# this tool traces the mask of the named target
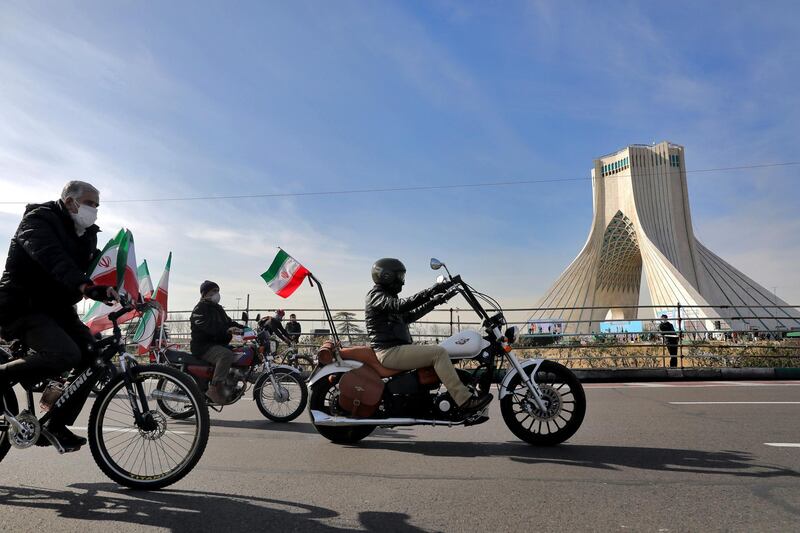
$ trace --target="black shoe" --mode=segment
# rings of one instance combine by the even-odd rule
[[[73,433],[64,426],[57,426],[51,427],[49,425],[42,430],[46,430],[53,439],[57,442],[56,447],[60,453],[72,452],[77,450],[87,443],[87,439],[79,436]],[[37,446],[46,446],[53,443],[43,434],[37,442]]]
[[[493,398],[492,394],[488,393],[485,393],[478,396],[473,396],[466,402],[460,406],[460,411],[464,414],[471,414],[479,412],[489,404]]]

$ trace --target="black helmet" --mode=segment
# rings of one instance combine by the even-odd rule
[[[394,291],[399,292],[404,284],[406,269],[404,265],[400,260],[393,258],[383,258],[376,261],[372,267],[372,278],[375,284],[379,285]]]

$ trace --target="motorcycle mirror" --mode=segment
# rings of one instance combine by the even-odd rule
[[[445,264],[435,258],[431,258],[430,263],[430,265],[431,269],[436,270],[440,269]]]
[[[443,275],[439,275],[436,279],[436,283],[442,283],[446,281],[446,277]]]
[[[256,318],[256,322],[260,322],[261,318],[260,312],[259,314],[257,314]]]
[[[242,312],[242,321],[248,322],[248,313],[246,312]]]

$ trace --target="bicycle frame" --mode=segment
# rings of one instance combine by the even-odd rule
[[[104,339],[96,343],[95,348],[101,355],[74,378],[48,412],[38,419],[42,434],[56,447],[58,442],[51,437],[44,425],[56,415],[64,412],[67,408],[74,407],[77,398],[88,398],[90,390],[97,382],[101,376],[103,367],[109,364],[115,355],[119,356],[124,381],[128,397],[137,426],[147,431],[153,420],[148,421],[142,414],[150,411],[142,383],[133,381],[131,371],[137,364],[135,359],[124,351],[124,346],[121,342],[121,331],[117,323],[119,318],[136,307],[123,305],[122,309],[108,316],[113,325],[113,336]],[[22,426],[13,414],[9,412],[2,393],[0,400],[7,424],[14,426],[17,430],[21,430]],[[32,392],[28,387],[24,387],[26,391],[27,411],[35,416],[36,408]],[[63,453],[63,448],[58,451]]]

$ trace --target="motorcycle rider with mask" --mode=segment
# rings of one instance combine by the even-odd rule
[[[207,280],[200,285],[201,299],[192,311],[190,319],[191,327],[191,338],[190,347],[192,355],[215,365],[214,373],[206,394],[215,404],[224,405],[227,401],[229,392],[225,387],[225,382],[236,354],[228,347],[234,333],[239,333],[245,327],[231,320],[220,303],[220,289],[217,283]]]
[[[399,298],[405,279],[406,269],[402,262],[393,258],[383,258],[375,262],[372,269],[373,288],[367,293],[365,310],[366,326],[371,345],[382,365],[394,370],[410,370],[432,366],[463,414],[479,412],[491,401],[492,395],[487,392],[474,397],[467,387],[461,382],[445,348],[437,345],[413,345],[408,325],[421,318],[447,299],[447,290],[453,285],[449,282],[441,283],[407,298]]]
[[[119,298],[114,287],[93,284],[86,272],[100,252],[97,248],[98,226],[94,225],[99,205],[99,191],[90,184],[80,181],[69,181],[63,189],[60,200],[28,205],[16,233],[11,241],[4,272],[0,281],[0,336],[9,341],[18,340],[36,353],[0,365],[0,389],[17,382],[34,383],[89,364],[93,357],[94,337],[77,315],[75,304],[84,298],[110,302]],[[87,387],[82,401],[76,396],[71,408],[52,416],[44,428],[64,451],[75,451],[86,443],[86,439],[76,435],[66,428],[75,421],[90,391]],[[40,438],[38,445],[49,446],[49,438]]]

